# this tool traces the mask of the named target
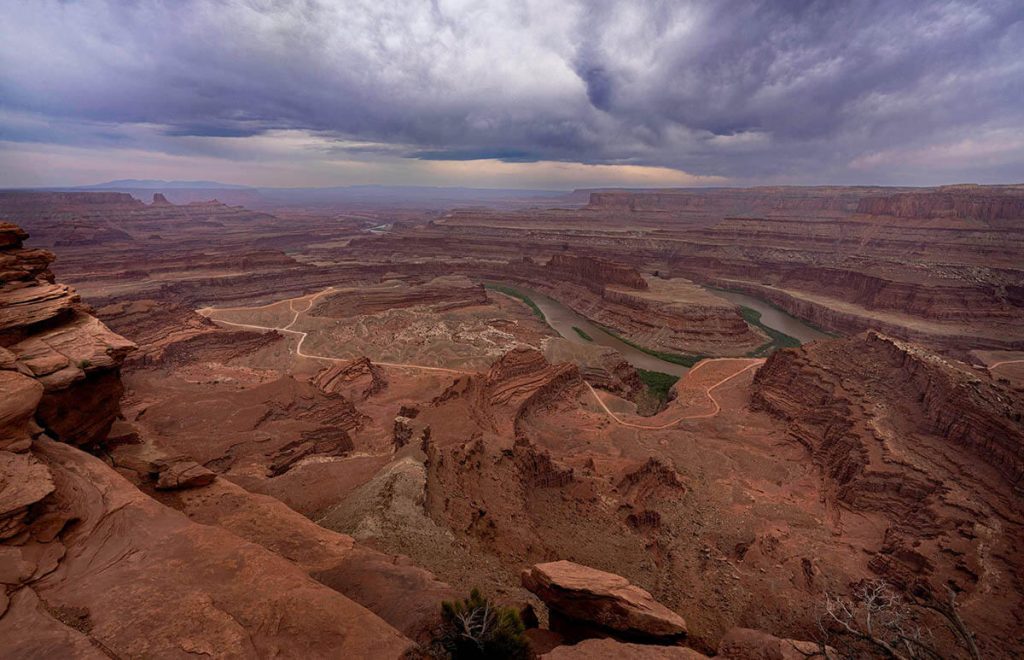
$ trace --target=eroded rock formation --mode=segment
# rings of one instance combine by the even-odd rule
[[[346,363],[339,363],[321,370],[312,381],[315,386],[326,394],[337,394],[353,401],[363,400],[384,390],[387,386],[387,380],[382,369],[374,364],[366,356]]]
[[[102,441],[119,413],[118,401],[122,392],[118,369],[135,345],[114,333],[89,313],[73,289],[55,282],[49,267],[55,256],[47,251],[22,247],[27,234],[17,226],[0,223],[0,260],[4,271],[0,281],[0,369],[31,377],[42,387],[42,395],[33,412],[36,422],[56,438],[77,445],[88,445]],[[21,420],[32,396],[27,390],[38,388],[11,374],[6,374],[14,395],[8,405],[20,411],[9,413]]]

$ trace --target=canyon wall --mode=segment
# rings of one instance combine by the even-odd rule
[[[784,420],[792,437],[804,446],[821,470],[825,494],[840,526],[855,525],[850,516],[878,517],[886,529],[883,543],[868,564],[875,573],[910,590],[941,598],[945,583],[972,594],[986,593],[1010,575],[1020,576],[1024,523],[1019,513],[1024,490],[1024,404],[1018,392],[967,365],[873,332],[842,340],[823,342],[776,352],[755,376],[752,406]],[[1001,606],[983,597],[965,600],[978,612]],[[1020,590],[1019,577],[1009,580]],[[990,542],[1000,546],[999,550],[986,547]]]

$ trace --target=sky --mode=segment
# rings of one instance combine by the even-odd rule
[[[113,179],[204,179],[258,186],[323,186],[377,184],[563,189],[604,186],[657,187],[781,184],[935,185],[956,182],[1007,183],[1024,181],[1024,3],[1020,0],[957,1],[637,0],[0,0],[0,187],[87,185]]]

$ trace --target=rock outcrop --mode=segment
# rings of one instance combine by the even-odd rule
[[[829,646],[824,649],[816,642],[779,638],[759,630],[743,628],[734,628],[727,633],[720,643],[716,657],[732,660],[801,660],[826,653],[823,657],[838,657],[835,650]]]
[[[574,645],[559,646],[541,656],[542,660],[702,660],[709,657],[690,648],[678,646],[666,646],[620,642],[610,638],[588,639]],[[774,660],[774,658],[767,658],[764,660]]]
[[[159,466],[156,486],[157,490],[179,490],[200,487],[210,484],[216,478],[216,474],[195,462],[188,460],[174,460]]]
[[[198,524],[151,499],[98,459],[68,445],[43,438],[35,441],[32,455],[60,487],[35,506],[32,519],[19,536],[0,546],[5,565],[17,569],[3,574],[6,589],[17,589],[18,597],[0,607],[0,634],[7,652],[26,657],[46,650],[63,657],[82,647],[114,657],[164,657],[196,653],[233,656],[299,655],[304,656],[399,657],[411,642],[370,611],[315,580],[291,562],[220,527]],[[32,473],[22,478],[45,483]]]
[[[335,293],[326,297],[310,311],[310,315],[332,318],[346,318],[401,308],[425,306],[435,311],[443,311],[487,303],[486,293],[483,286],[463,276],[440,276],[421,284],[408,286],[396,282],[386,283],[377,286],[340,289]]]
[[[571,362],[579,367],[583,379],[593,386],[614,393],[623,398],[634,401],[646,391],[646,387],[635,368],[617,351],[611,348],[590,343],[582,344],[561,338],[551,338],[543,348],[545,357],[550,363]]]
[[[534,566],[522,572],[522,585],[538,596],[548,606],[552,619],[552,629],[568,628],[573,623],[589,624],[610,634],[649,642],[678,640],[686,636],[687,628],[684,619],[653,599],[650,593],[632,584],[623,577],[563,560]]]
[[[0,419],[10,416],[24,424],[32,392],[42,385],[42,393],[32,414],[38,424],[56,438],[77,445],[101,443],[120,411],[118,401],[122,391],[118,369],[135,345],[114,333],[89,313],[73,289],[55,282],[49,266],[55,257],[50,252],[22,247],[27,234],[15,225],[0,223],[0,268],[4,271],[0,281],[0,366],[12,391],[1,405],[6,409]],[[32,385],[13,374],[32,377],[38,385]]]
[[[842,342],[828,342],[777,353],[757,372],[754,405],[794,421],[796,436],[809,447],[836,483],[838,497],[851,504],[871,498],[879,490],[874,486],[865,487],[864,479],[870,477],[874,449],[858,443],[853,427],[872,417],[886,414],[885,408],[868,405],[910,402],[914,413],[901,418],[918,432],[941,439],[999,472],[1008,488],[1021,492],[1024,475],[1024,403],[1006,388],[968,366],[874,332],[870,332]],[[814,410],[805,405],[814,400]]]
[[[979,186],[945,186],[936,190],[908,192],[862,199],[857,205],[857,212],[869,215],[927,219],[944,218],[978,220],[988,223],[997,224],[1001,221],[1014,220],[1024,216],[1024,191],[1007,188],[983,188]]]
[[[565,401],[573,399],[579,392],[583,384],[579,369],[571,363],[550,364],[540,351],[522,347],[508,352],[493,364],[486,375],[480,374],[460,377],[431,403],[435,409],[451,401],[456,401],[467,408],[467,412],[481,428],[499,434],[508,429],[514,437],[518,435],[518,427],[532,412],[552,408]]]
[[[606,285],[617,285],[631,289],[645,290],[649,288],[648,283],[636,269],[627,265],[586,256],[579,256],[571,254],[555,254],[549,259],[546,268],[552,275],[587,286],[596,292],[601,293]]]
[[[326,394],[336,394],[341,395],[352,401],[362,401],[386,389],[388,384],[386,376],[381,368],[374,364],[366,356],[346,363],[337,363],[318,372],[312,381],[315,386]]]

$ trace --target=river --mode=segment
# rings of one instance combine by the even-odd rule
[[[515,290],[530,298],[543,313],[548,324],[565,339],[580,344],[593,343],[615,349],[637,368],[680,376],[689,371],[687,367],[657,358],[634,347],[609,334],[600,327],[556,300],[521,284],[500,284]],[[739,293],[715,290],[715,294],[741,305],[754,309],[762,314],[761,321],[767,326],[790,335],[803,343],[828,336],[761,300]],[[589,342],[575,331],[574,326],[586,333],[593,341]]]
[[[761,313],[761,321],[764,325],[788,335],[804,343],[816,340],[829,338],[829,335],[817,329],[762,300],[742,293],[717,289],[710,289],[711,293],[735,303],[755,310]]]

